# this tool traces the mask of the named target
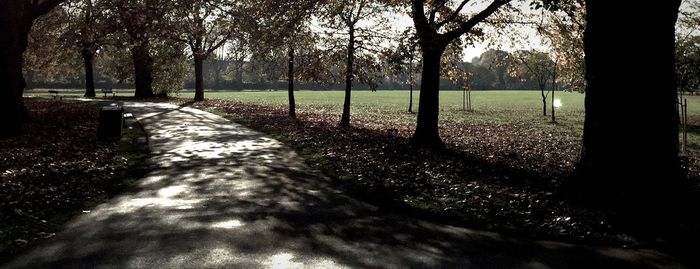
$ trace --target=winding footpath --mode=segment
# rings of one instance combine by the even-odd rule
[[[607,248],[592,248],[556,242],[520,240],[491,233],[432,223],[384,211],[366,203],[348,197],[326,178],[306,166],[299,156],[276,140],[210,113],[188,107],[179,107],[171,104],[126,102],[125,106],[144,126],[148,134],[155,170],[139,181],[134,191],[120,195],[69,222],[58,236],[33,249],[0,268],[588,268],[687,268],[670,258],[653,251],[636,251]]]

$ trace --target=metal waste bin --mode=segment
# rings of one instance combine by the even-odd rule
[[[122,134],[123,120],[123,114],[124,110],[122,106],[116,106],[105,106],[100,109],[100,113],[98,129],[98,138],[103,139],[117,139],[121,138]]]

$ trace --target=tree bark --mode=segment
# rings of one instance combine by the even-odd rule
[[[204,96],[203,73],[203,63],[204,59],[201,57],[195,56],[194,58],[195,80],[195,92],[194,101],[204,101]]]
[[[652,4],[587,0],[586,4],[587,14],[587,24],[584,37],[587,87],[585,102],[585,119],[581,157],[571,187],[573,194],[582,199],[635,210],[644,210],[646,215],[651,216],[664,210],[662,206],[672,200],[682,181],[682,176],[678,154],[678,115],[676,111],[677,94],[674,77],[675,24],[681,0],[671,0]],[[654,52],[640,57],[638,51]]]
[[[81,54],[83,58],[84,63],[85,75],[85,87],[86,91],[85,92],[84,97],[96,97],[94,82],[93,62],[94,58],[94,52],[87,48],[83,49]]]
[[[545,94],[544,89],[541,89],[541,93],[543,105],[543,116],[547,116],[547,108],[548,110],[547,103],[547,98]]]
[[[440,75],[441,59],[444,49],[437,49],[431,50],[423,48],[423,69],[421,83],[416,130],[412,138],[414,144],[425,146],[438,146],[442,145],[442,141],[439,135],[438,127],[439,105],[439,89]]]
[[[295,79],[294,81],[295,73],[295,67],[294,63],[295,59],[295,51],[293,46],[289,46],[288,51],[288,90],[289,112],[289,116],[292,118],[296,118],[296,115],[294,89]]]
[[[354,33],[354,29],[349,30],[349,38],[347,50],[347,62],[345,76],[345,93],[343,109],[341,120],[339,125],[342,127],[350,127],[350,116],[351,94],[353,80],[354,64],[355,40]]]
[[[413,77],[413,63],[415,47],[416,46],[412,47],[412,48],[410,52],[409,63],[409,92],[409,99],[408,112],[412,114],[413,112],[413,88],[414,84]]]
[[[556,117],[556,113],[555,108],[556,110],[555,103],[555,92],[556,88],[555,84],[553,84],[551,94],[551,114],[552,122],[553,124],[557,124]],[[554,82],[556,79],[555,77]]]
[[[150,54],[148,41],[143,41],[131,49],[134,66],[135,90],[135,97],[153,97],[153,92],[152,86],[153,78],[153,60]]]
[[[28,113],[23,102],[23,91],[26,85],[22,73],[23,54],[27,46],[27,40],[33,19],[28,19],[29,15],[24,1],[8,0],[0,1],[0,127],[0,136],[13,136],[22,134],[22,125],[28,120]]]
[[[412,82],[409,86],[409,99],[408,112],[410,113],[414,113],[413,110],[413,86]]]

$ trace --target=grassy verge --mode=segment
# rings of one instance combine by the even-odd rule
[[[324,105],[300,107],[296,121],[286,116],[286,106],[221,100],[209,100],[193,105],[223,115],[232,120],[272,135],[293,147],[308,160],[310,165],[321,170],[361,198],[381,205],[463,226],[493,230],[520,236],[622,246],[637,244],[637,240],[612,223],[612,213],[580,207],[570,203],[557,194],[561,181],[571,172],[579,147],[577,128],[574,124],[551,125],[539,116],[526,116],[523,111],[475,112],[495,115],[491,121],[480,121],[478,116],[467,122],[454,111],[444,111],[441,133],[448,147],[439,150],[414,148],[408,143],[416,115],[393,110],[354,109],[352,128],[338,128],[337,112]]]
[[[12,138],[0,138],[0,147],[4,150],[0,158],[1,185],[0,192],[0,262],[5,261],[37,243],[52,237],[60,230],[63,224],[75,216],[88,211],[93,207],[111,197],[127,189],[133,181],[139,178],[148,171],[148,150],[146,134],[136,121],[128,120],[121,140],[113,142],[98,141],[96,137],[98,110],[94,103],[61,102],[38,99],[27,99],[26,104],[32,116],[32,122],[28,125],[24,136]]]

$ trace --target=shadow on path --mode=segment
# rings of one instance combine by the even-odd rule
[[[346,196],[327,179],[308,168],[296,154],[277,141],[215,115],[191,108],[157,103],[127,103],[127,109],[141,121],[149,134],[153,161],[157,168],[139,182],[136,190],[116,198],[75,219],[53,240],[14,260],[3,268],[320,268],[344,267],[359,268],[683,268],[672,259],[652,251],[631,251],[616,249],[597,249],[552,242],[537,242],[512,239],[495,234],[436,224],[386,212]]]

